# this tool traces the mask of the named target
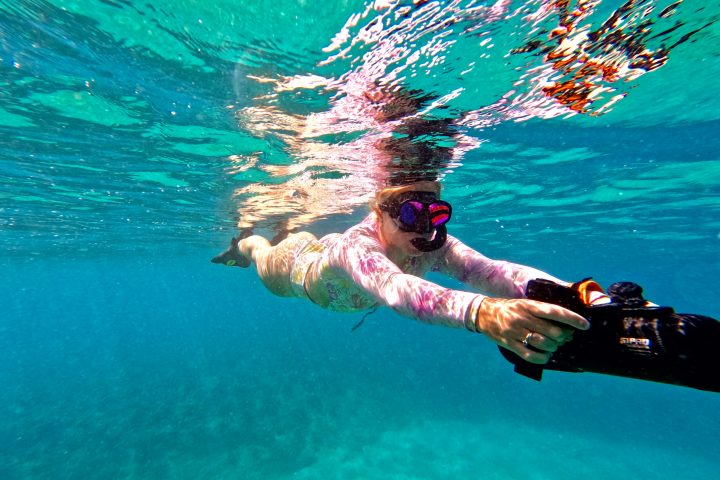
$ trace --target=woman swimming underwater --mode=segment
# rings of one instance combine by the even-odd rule
[[[674,384],[720,392],[720,377],[714,348],[720,340],[720,322],[706,316],[675,313],[671,307],[659,307],[642,298],[642,288],[629,282],[614,284],[606,294],[598,284],[588,279],[571,285],[534,268],[485,257],[448,234],[446,226],[452,216],[452,205],[439,199],[440,185],[432,180],[379,190],[371,202],[371,213],[361,222],[342,233],[329,234],[319,239],[307,232],[291,234],[275,246],[263,237],[255,235],[233,240],[226,251],[211,260],[215,263],[246,267],[254,262],[263,284],[276,295],[303,297],[324,308],[345,312],[366,310],[385,305],[402,315],[432,324],[443,325],[484,334],[500,346],[504,356],[516,366],[516,371],[537,380],[541,378],[543,369],[577,372],[587,371]],[[459,280],[474,290],[480,290],[497,297],[443,287],[421,278],[431,270]]]

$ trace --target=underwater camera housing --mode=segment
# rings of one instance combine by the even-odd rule
[[[555,304],[576,312],[589,320],[591,327],[586,331],[575,331],[572,340],[555,351],[548,363],[543,365],[529,363],[511,351],[500,347],[502,355],[515,365],[515,372],[540,381],[544,369],[571,372],[592,372],[686,386],[709,391],[720,392],[720,322],[710,317],[691,314],[677,314],[672,307],[647,306],[647,302],[642,298],[642,287],[630,282],[615,283],[607,290],[612,303],[588,307],[583,303],[577,290],[541,278],[528,282],[526,298]]]

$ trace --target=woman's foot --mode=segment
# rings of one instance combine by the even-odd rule
[[[211,259],[211,263],[223,264],[227,266],[235,266],[243,268],[249,267],[251,263],[249,259],[240,253],[238,246],[239,238],[233,237],[227,250],[216,256]]]

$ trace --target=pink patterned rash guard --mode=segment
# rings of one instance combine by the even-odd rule
[[[296,250],[295,265],[291,274],[296,293],[300,296],[307,296],[322,307],[337,311],[352,312],[384,304],[402,315],[433,324],[472,329],[466,322],[471,322],[485,296],[477,293],[446,288],[421,278],[426,272],[435,271],[457,279],[473,289],[503,298],[522,298],[528,281],[535,278],[545,278],[557,282],[561,281],[539,270],[509,262],[489,259],[448,234],[446,243],[438,250],[409,258],[405,264],[398,265],[389,259],[379,237],[378,217],[372,213],[360,223],[341,234],[332,234],[306,243]]]

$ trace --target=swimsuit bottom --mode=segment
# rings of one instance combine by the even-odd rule
[[[320,261],[327,246],[315,239],[311,239],[304,243],[300,243],[296,248],[294,254],[294,261],[290,276],[293,291],[297,297],[305,297],[314,302],[307,292],[306,283],[307,276],[311,268],[316,261]]]

